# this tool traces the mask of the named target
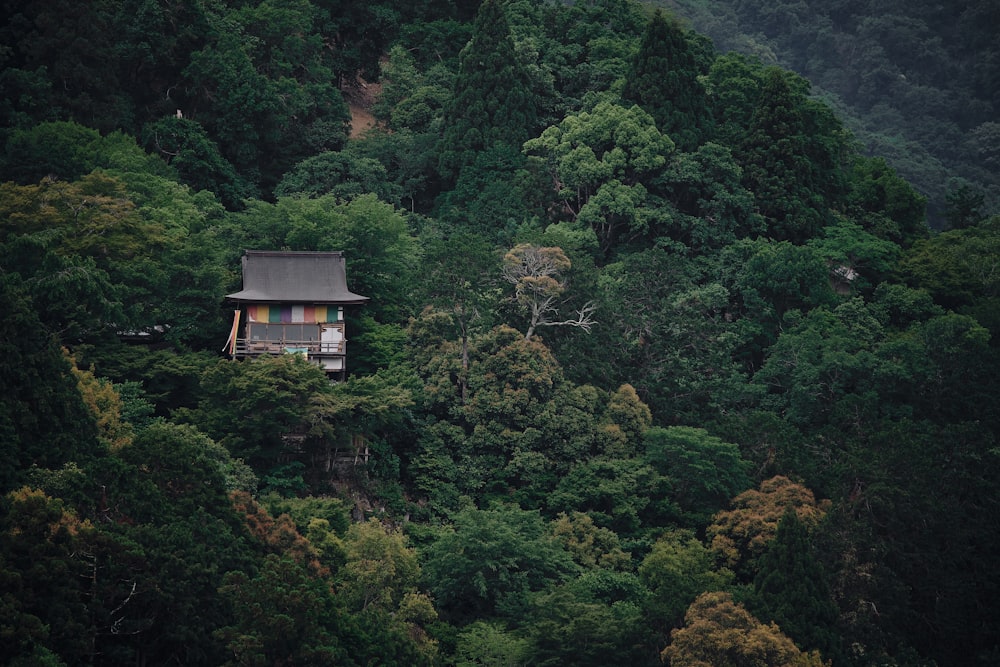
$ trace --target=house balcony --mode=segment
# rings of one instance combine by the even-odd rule
[[[234,350],[234,356],[238,358],[291,353],[305,354],[309,358],[314,358],[332,356],[344,356],[346,352],[346,341],[329,342],[325,341],[284,339],[276,340],[268,340],[237,338]]]
[[[285,339],[274,340],[237,338],[233,350],[233,358],[256,358],[266,355],[275,356],[283,354],[303,354],[308,361],[320,367],[333,379],[344,379],[346,370],[345,362],[346,348],[346,341],[342,339],[338,341],[328,341]]]

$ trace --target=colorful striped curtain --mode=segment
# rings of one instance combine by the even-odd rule
[[[247,310],[248,320],[252,322],[273,323],[323,323],[340,321],[340,307],[289,305],[248,305]]]

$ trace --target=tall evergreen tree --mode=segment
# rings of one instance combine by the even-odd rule
[[[838,617],[838,612],[826,583],[823,568],[814,555],[806,526],[799,519],[794,511],[789,509],[779,523],[776,535],[759,562],[759,569],[754,581],[754,590],[757,602],[754,610],[763,620],[776,622],[785,634],[790,636],[802,650],[818,650],[827,660],[839,656],[839,639],[834,628]]]
[[[801,242],[815,235],[821,226],[824,218],[824,203],[817,177],[817,166],[809,156],[806,121],[803,110],[805,99],[791,87],[785,73],[777,68],[771,68],[765,73],[759,101],[753,113],[748,134],[737,154],[744,170],[744,185],[755,194],[758,211],[764,216],[768,227],[767,234],[775,239]]]
[[[60,351],[57,340],[46,331],[21,285],[20,276],[0,273],[0,308],[4,314],[0,324],[0,385],[5,389],[0,405],[0,494],[13,489],[23,482],[27,470],[33,466],[44,468],[57,468],[70,461],[83,463],[99,454],[96,424],[88,412],[71,373],[69,364]]]
[[[486,0],[477,13],[472,37],[460,55],[460,64],[453,97],[446,110],[444,135],[440,147],[439,171],[446,180],[454,182],[461,168],[472,163],[477,153],[499,142],[518,147],[537,131],[537,106],[528,75],[517,60],[502,0]]]
[[[654,117],[659,131],[671,137],[681,151],[694,151],[704,135],[709,117],[707,109],[705,92],[697,77],[699,73],[695,57],[683,31],[676,19],[666,17],[658,9],[648,25],[639,50],[630,66],[622,98],[638,104]]]

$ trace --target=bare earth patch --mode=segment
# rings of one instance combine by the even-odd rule
[[[370,110],[381,91],[381,83],[369,83],[358,77],[355,81],[345,86],[342,91],[349,108],[351,116],[351,127],[349,138],[353,139],[359,137],[366,131],[378,124]]]

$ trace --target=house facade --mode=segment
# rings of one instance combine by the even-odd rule
[[[233,326],[227,346],[233,359],[290,353],[304,354],[310,361],[320,366],[331,377],[342,378],[346,370],[347,343],[344,316],[346,307],[364,305],[370,299],[350,291],[347,286],[345,261],[341,252],[307,252],[246,250],[242,260],[243,289],[226,297],[237,305]]]

